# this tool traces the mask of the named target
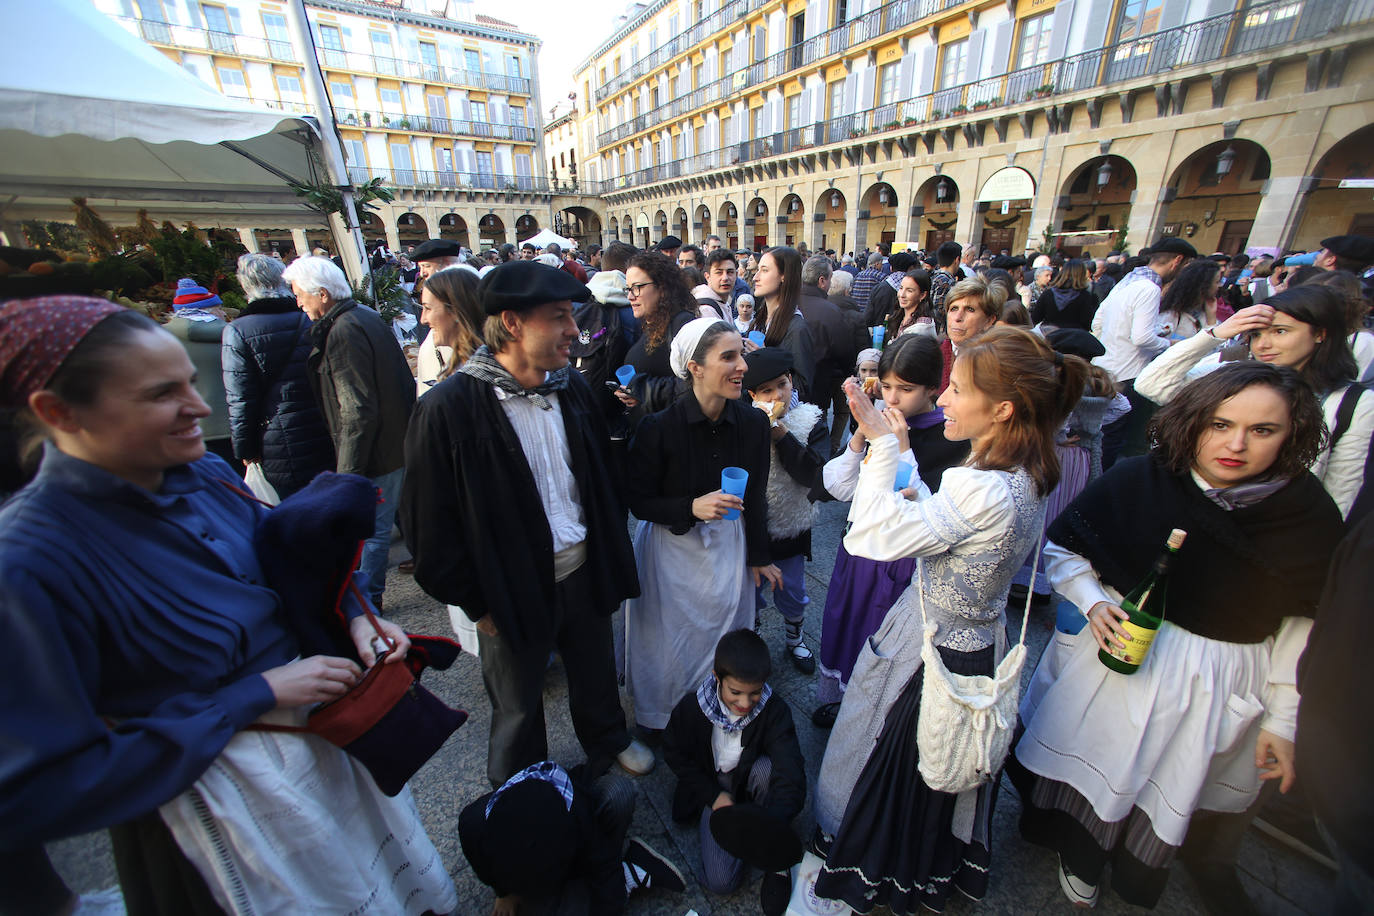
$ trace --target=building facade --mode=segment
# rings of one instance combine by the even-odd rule
[[[581,178],[603,189],[604,237],[648,245],[667,233],[694,240],[713,232],[744,248],[800,243],[844,253],[890,241],[928,249],[947,239],[1011,252],[1051,245],[1094,255],[1122,245],[1134,250],[1165,234],[1188,238],[1200,251],[1308,248],[1330,233],[1374,233],[1374,0],[678,0],[639,4],[577,70]]]
[[[433,237],[451,238],[473,249],[522,240],[550,222],[553,191],[544,168],[537,59],[540,41],[506,23],[475,13],[470,2],[409,0],[306,0],[312,49],[294,42],[283,5],[265,0],[94,0],[97,7],[223,94],[302,114],[314,113],[306,98],[303,62],[318,58],[352,181],[357,185],[377,177],[396,191],[396,200],[363,217],[363,232],[370,245],[383,238],[394,251]],[[315,245],[333,245],[319,215],[303,210],[296,224],[237,227],[249,249],[305,253]]]

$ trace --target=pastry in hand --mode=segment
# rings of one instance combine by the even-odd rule
[[[879,392],[880,381],[876,376],[863,379],[862,384],[863,391],[871,398],[876,398]]]

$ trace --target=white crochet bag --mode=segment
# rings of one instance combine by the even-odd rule
[[[920,609],[924,631],[922,651],[923,687],[917,731],[918,769],[928,788],[955,795],[987,784],[999,773],[1010,748],[1019,705],[1020,679],[1026,656],[1025,642],[1042,537],[1037,543],[1019,642],[1002,659],[992,676],[953,674],[946,668],[933,640],[938,627],[926,619],[924,588],[920,588]],[[920,575],[922,560],[918,560],[918,584],[924,581]]]

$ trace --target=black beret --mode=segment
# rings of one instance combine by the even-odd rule
[[[1374,264],[1374,238],[1357,235],[1344,235],[1327,238],[1321,241],[1321,246],[1339,257],[1346,258],[1354,261],[1361,266]]]
[[[993,258],[989,267],[1010,271],[1018,267],[1024,267],[1027,262],[1022,258],[1011,256],[1000,255]]]
[[[591,298],[591,291],[568,272],[534,261],[516,260],[494,267],[480,281],[478,293],[486,315],[496,315],[508,310],[524,311],[547,303],[565,301],[584,302]]]
[[[1046,333],[1046,339],[1053,349],[1063,354],[1078,356],[1088,360],[1104,355],[1106,351],[1102,343],[1088,331],[1076,328],[1057,328]]]
[[[762,347],[746,355],[747,368],[743,378],[743,387],[747,390],[753,390],[758,386],[779,377],[793,369],[793,359],[790,350],[774,347]]]
[[[580,836],[576,821],[558,790],[550,783],[535,779],[527,779],[502,790],[486,820],[481,844],[487,855],[491,877],[497,886],[506,892],[538,897],[556,892],[568,879],[580,845],[590,839]],[[486,805],[490,797],[484,796],[474,804]]]
[[[675,236],[669,235],[660,240],[656,246],[657,250],[664,251],[678,249],[682,247],[683,243],[681,239]]]
[[[1194,246],[1182,239],[1174,237],[1166,237],[1161,239],[1149,249],[1150,256],[1161,254],[1180,254],[1188,258],[1195,258],[1199,256]]]
[[[419,262],[432,259],[461,256],[461,246],[454,241],[443,239],[430,239],[417,246],[411,256],[413,262]]]

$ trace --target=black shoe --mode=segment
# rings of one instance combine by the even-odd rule
[[[670,890],[680,893],[686,889],[685,880],[680,870],[641,839],[633,837],[627,845],[623,861],[645,872],[645,877],[640,880],[640,887],[650,887]]]
[[[792,889],[790,870],[766,873],[762,880],[760,891],[760,907],[764,916],[783,916],[787,909]]]
[[[833,727],[837,718],[840,707],[840,702],[833,702],[824,704],[816,708],[811,717],[813,724],[819,728],[829,729]]]
[[[812,675],[816,669],[816,663],[813,653],[803,642],[788,648],[788,653],[794,667],[800,672],[806,675]]]

